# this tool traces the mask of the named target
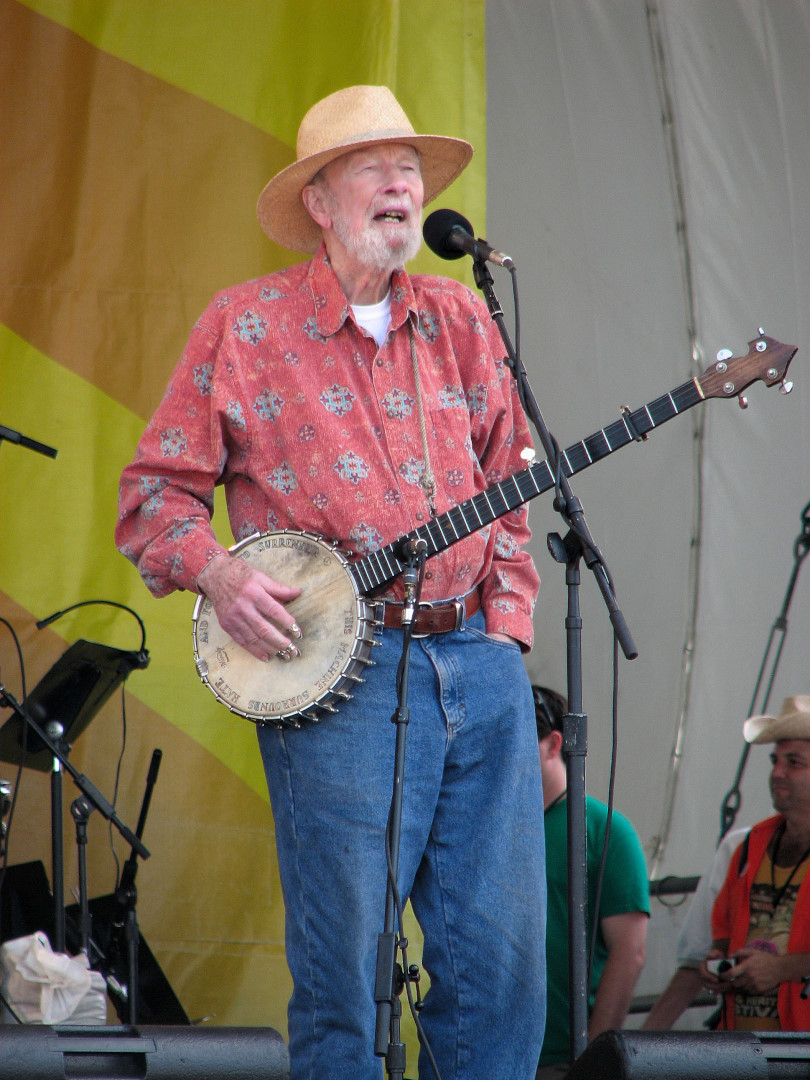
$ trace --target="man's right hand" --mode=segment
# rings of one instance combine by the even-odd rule
[[[701,963],[698,969],[704,988],[712,993],[723,994],[734,988],[728,984],[732,981],[727,971],[719,975],[709,970],[706,961],[727,959],[727,953],[725,949],[713,947]]]
[[[240,558],[224,554],[212,560],[197,577],[197,586],[211,601],[222,629],[257,659],[264,661],[285,649],[290,657],[297,656],[299,651],[295,643],[301,636],[300,630],[284,606],[301,594],[301,590],[275,581]]]

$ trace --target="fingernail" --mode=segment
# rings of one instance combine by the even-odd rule
[[[298,625],[294,623],[290,628],[290,632],[292,636],[298,639],[302,638],[302,632]]]

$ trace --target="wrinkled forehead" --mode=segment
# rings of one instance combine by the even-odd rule
[[[333,172],[341,171],[345,172],[368,164],[403,161],[419,166],[420,156],[415,147],[406,143],[381,143],[347,152],[327,164],[320,172],[328,177]]]

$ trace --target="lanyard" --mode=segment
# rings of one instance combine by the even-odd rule
[[[793,867],[784,885],[778,891],[775,882],[775,866],[786,825],[782,823],[776,835],[773,854],[771,859],[772,911],[772,917],[775,913],[795,875],[800,866],[810,855],[810,845],[803,853]]]

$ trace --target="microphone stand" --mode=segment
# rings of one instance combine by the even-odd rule
[[[52,888],[54,898],[64,896],[63,813],[62,806],[63,782],[62,766],[59,756],[52,756],[50,778],[51,812],[52,872]],[[54,913],[54,931],[53,948],[56,953],[64,953],[66,948],[66,934],[63,904],[55,904]],[[65,728],[57,721],[50,721],[47,726],[48,734],[53,736],[57,745],[67,754],[66,744],[62,740]],[[0,686],[0,701],[5,691]]]
[[[387,1075],[393,1080],[403,1080],[406,1061],[406,1046],[401,1040],[401,994],[405,984],[403,968],[396,960],[395,911],[402,915],[397,883],[401,832],[407,726],[410,716],[408,705],[410,650],[420,582],[420,573],[428,546],[423,539],[424,551],[404,551],[402,557],[406,567],[403,572],[404,598],[402,613],[403,645],[397,676],[397,707],[391,719],[396,726],[395,756],[393,790],[386,832],[387,885],[383,931],[378,937],[375,985],[376,1023],[374,1053],[385,1058]],[[402,938],[399,946],[404,949],[407,944]]]
[[[122,927],[126,955],[127,977],[127,998],[129,1023],[134,1026],[138,1023],[139,985],[138,951],[140,939],[140,932],[136,916],[137,892],[135,882],[138,866],[137,853],[133,847],[123,868],[115,896],[116,905],[121,916],[121,922],[115,921],[115,928]],[[142,839],[148,812],[162,757],[162,751],[156,748],[153,752],[148,773],[136,830],[137,839]]]
[[[19,432],[13,429],[0,425],[0,444],[4,441],[12,442],[31,450],[52,458],[56,457],[58,451],[54,448],[23,435]]]
[[[507,351],[507,364],[515,379],[523,408],[539,435],[547,459],[557,480],[554,508],[569,528],[564,539],[554,532],[548,535],[547,544],[553,558],[566,566],[568,601],[566,628],[568,713],[564,716],[563,751],[566,762],[567,792],[567,835],[569,914],[568,919],[570,1055],[572,1064],[587,1047],[588,1017],[587,867],[585,761],[587,754],[587,716],[582,710],[582,676],[581,619],[579,602],[580,560],[592,571],[606,604],[615,635],[627,659],[634,659],[638,654],[613,592],[612,583],[602,557],[590,534],[580,501],[574,496],[560,460],[559,447],[547,427],[531,390],[525,370],[514,349],[504,324],[503,312],[495,294],[492,277],[484,259],[474,259],[473,273],[476,284],[481,291]]]
[[[770,630],[747,716],[766,714],[772,689],[782,655],[788,628],[788,614],[801,566],[810,549],[810,502],[801,513],[802,528],[793,545],[794,563],[781,609]],[[718,844],[733,826],[742,801],[740,786],[750,750],[751,744],[745,743],[740,758],[732,786],[721,803],[721,831]],[[771,654],[777,632],[779,636],[761,703],[756,706],[768,658]],[[802,996],[807,997],[803,990]]]
[[[77,829],[80,884],[80,934],[82,951],[86,951],[89,943],[89,912],[87,904],[85,873],[85,854],[86,834],[84,830],[87,819],[93,810],[99,810],[105,818],[115,825],[122,837],[141,858],[146,859],[151,855],[139,838],[119,819],[113,807],[94,784],[71,763],[61,743],[53,740],[25,707],[17,701],[0,681],[0,705],[7,706],[38,736],[49,750],[54,762],[53,775],[59,774],[60,782],[62,768],[69,773],[81,794],[72,805],[71,810]],[[54,887],[54,901],[56,918],[55,951],[64,951],[65,936],[64,923],[64,899],[62,894],[57,894]],[[61,789],[60,785],[59,821],[61,822]],[[59,847],[62,839],[60,834]],[[61,943],[61,949],[56,947]]]

